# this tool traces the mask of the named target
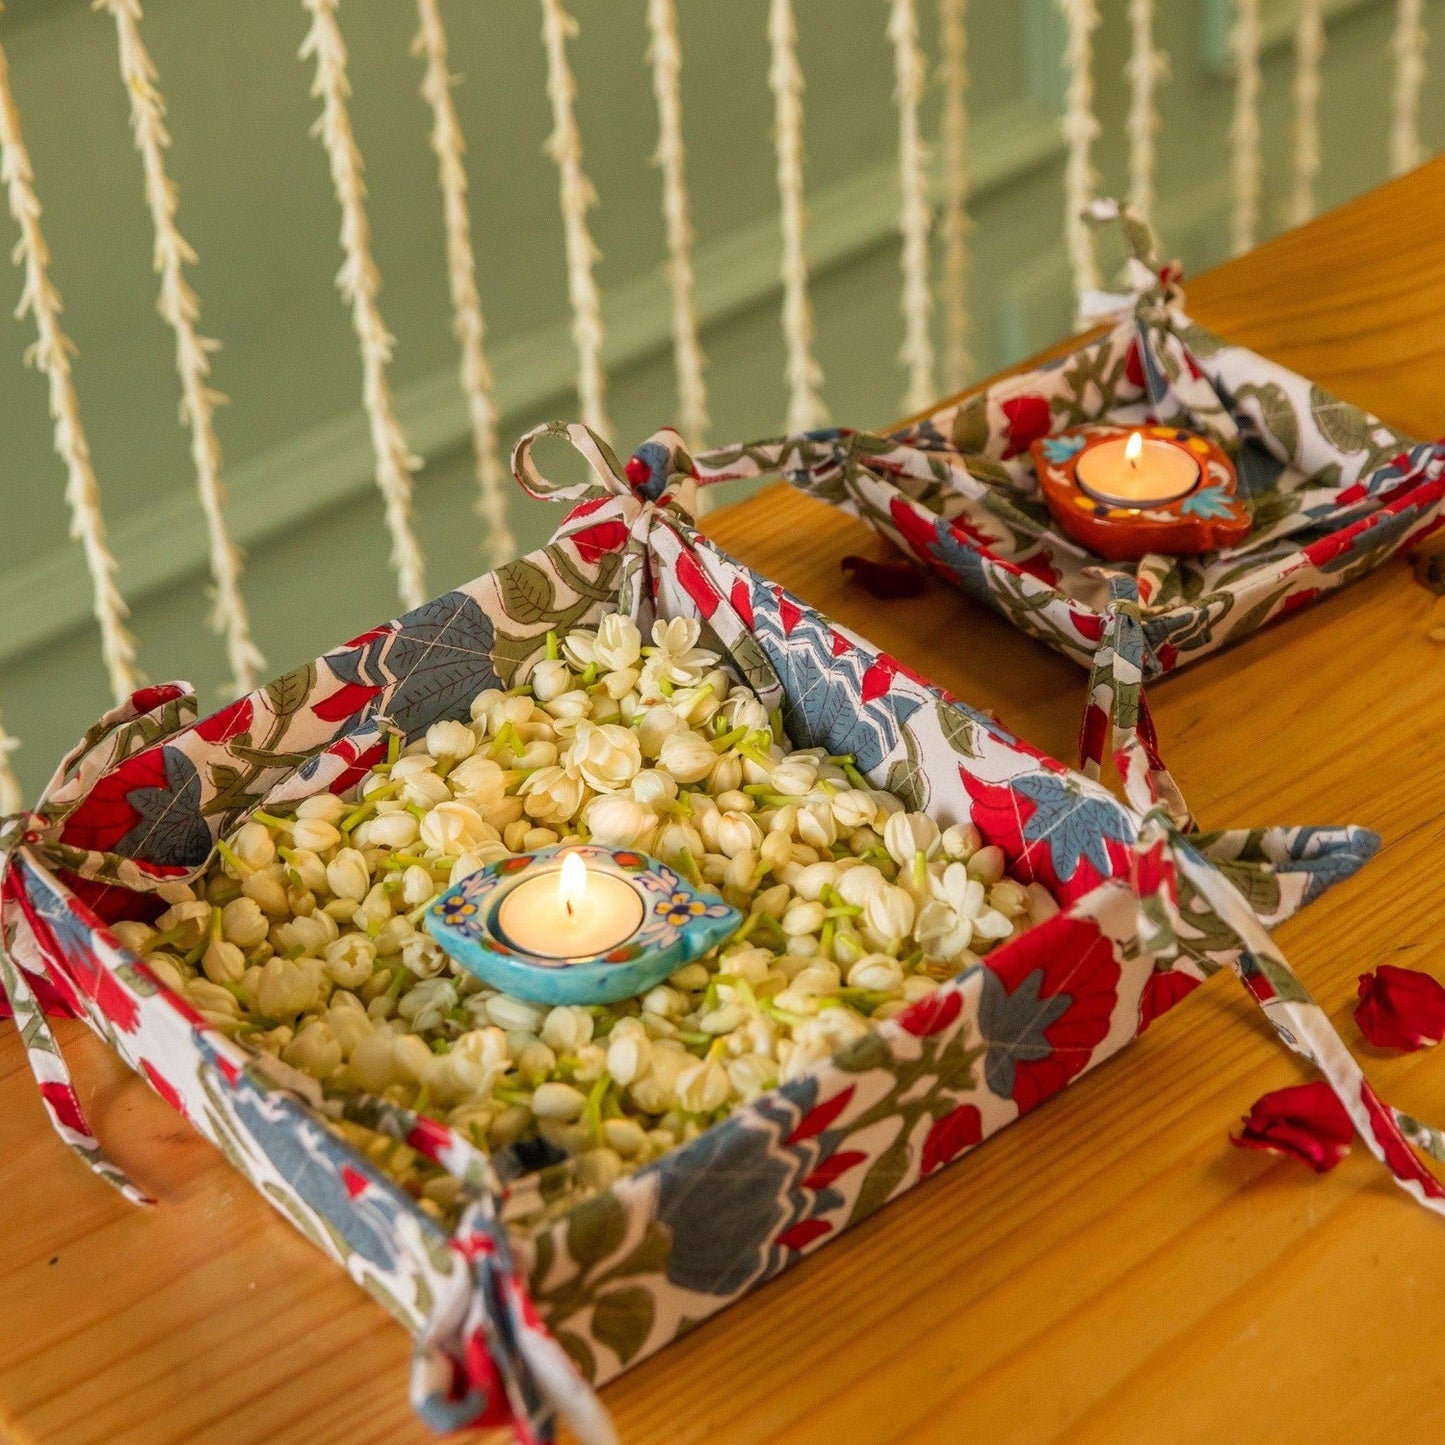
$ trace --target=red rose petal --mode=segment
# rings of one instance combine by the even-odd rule
[[[1295,1157],[1320,1174],[1332,1169],[1348,1151],[1354,1130],[1347,1112],[1328,1084],[1318,1081],[1274,1091],[1258,1099],[1245,1119],[1243,1131],[1230,1139],[1238,1147],[1262,1150]]]
[[[1359,1000],[1355,1009],[1355,1018],[1366,1041],[1377,1047],[1409,1051],[1439,1043],[1445,1036],[1445,989],[1435,978],[1421,971],[1384,964],[1376,972],[1360,975],[1358,983]]]

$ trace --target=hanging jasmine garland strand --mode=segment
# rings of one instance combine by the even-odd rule
[[[175,335],[175,362],[182,389],[181,418],[188,427],[200,501],[206,525],[210,570],[216,593],[209,625],[224,638],[233,691],[239,695],[255,688],[265,661],[252,639],[249,616],[240,585],[242,558],[231,538],[225,518],[225,494],[220,475],[221,451],[214,424],[215,407],[225,399],[209,386],[210,354],[220,344],[197,333],[201,303],[185,276],[185,266],[196,261],[195,253],[176,227],[177,192],[165,169],[164,153],[171,141],[164,122],[165,104],[156,84],[158,74],[138,32],[142,13],[139,0],[94,0],[94,9],[110,12],[116,24],[121,75],[130,103],[130,117],[135,146],[142,159],[146,197],[154,229],[153,268],[162,280],[157,310]]]
[[[967,53],[966,0],[940,0],[940,41],[943,96],[941,126],[943,281],[945,333],[945,387],[954,392],[965,386],[974,369],[969,347],[968,269],[968,237],[972,226],[967,211],[968,182],[967,167]]]
[[[1310,219],[1315,210],[1315,181],[1320,168],[1319,104],[1321,64],[1325,40],[1322,0],[1300,0],[1295,39],[1293,154],[1293,186],[1287,213],[1288,224],[1299,225]]]
[[[1098,178],[1092,159],[1092,146],[1099,133],[1099,123],[1093,109],[1092,37],[1100,22],[1095,0],[1057,0],[1067,26],[1065,61],[1068,73],[1063,132],[1069,146],[1064,179],[1065,203],[1065,237],[1072,269],[1076,297],[1101,287],[1092,232],[1084,214],[1096,191]]]
[[[558,166],[574,339],[579,361],[578,390],[582,421],[605,438],[612,436],[605,410],[606,377],[600,360],[604,334],[600,297],[592,270],[599,255],[587,224],[586,212],[598,202],[596,191],[583,169],[581,139],[574,112],[576,84],[565,53],[567,40],[578,34],[578,24],[565,10],[561,0],[541,0],[547,65],[547,90],[552,106],[554,130],[547,143],[548,152]]]
[[[67,470],[66,500],[71,512],[70,536],[81,543],[94,594],[94,613],[100,628],[102,652],[113,696],[121,702],[141,683],[135,664],[135,641],[123,621],[129,612],[114,581],[116,563],[109,549],[98,488],[71,374],[71,358],[76,348],[60,326],[61,298],[48,273],[50,254],[40,226],[41,207],[33,187],[33,172],[10,85],[7,58],[0,47],[0,182],[5,185],[9,211],[19,227],[20,240],[13,256],[23,272],[21,296],[14,315],[33,319],[38,337],[25,358],[47,377],[54,448]]]
[[[1155,138],[1160,122],[1155,95],[1157,84],[1168,76],[1167,57],[1153,45],[1154,0],[1130,0],[1131,53],[1125,72],[1130,84],[1130,102],[1127,124],[1129,143],[1129,207],[1146,221],[1152,214],[1154,196]]]
[[[663,210],[669,255],[668,271],[671,294],[674,362],[676,372],[680,429],[690,448],[703,446],[709,421],[703,372],[706,362],[699,341],[699,328],[694,299],[695,282],[691,254],[693,235],[685,171],[685,154],[682,130],[681,79],[682,57],[674,0],[649,0],[647,15],[650,39],[648,52],[659,119],[659,141],[654,160],[661,170],[663,186]]]
[[[895,95],[899,113],[899,159],[902,292],[901,308],[906,334],[898,358],[909,374],[902,405],[907,412],[921,412],[937,399],[934,348],[931,332],[932,298],[929,276],[929,238],[932,220],[928,192],[928,153],[921,136],[919,112],[925,88],[926,69],[918,38],[918,20],[915,0],[891,0],[888,34],[895,51]]]
[[[786,377],[789,393],[786,427],[789,432],[807,431],[826,420],[827,413],[818,391],[824,377],[812,354],[813,318],[808,292],[802,157],[802,97],[804,81],[797,55],[797,35],[791,0],[770,0],[768,31],[770,47],[769,85],[774,97],[776,159],[782,235],[781,281],[783,288],[783,328],[786,351]]]
[[[477,513],[484,525],[486,555],[494,566],[513,559],[518,549],[506,511],[507,472],[500,457],[493,377],[484,349],[485,325],[476,280],[476,269],[468,207],[464,140],[451,93],[454,80],[448,68],[447,38],[436,0],[416,0],[420,26],[412,52],[425,60],[426,68],[421,92],[432,111],[431,147],[438,160],[440,186],[443,194],[449,293],[453,312],[453,331],[461,348],[460,385],[467,405],[479,491]]]
[[[1396,64],[1390,148],[1391,173],[1397,175],[1421,163],[1427,156],[1420,142],[1418,126],[1419,103],[1425,75],[1425,43],[1423,0],[1397,0],[1396,25],[1392,43]]]
[[[1230,131],[1232,149],[1230,170],[1233,201],[1232,228],[1232,248],[1235,255],[1247,250],[1255,243],[1261,191],[1260,125],[1259,108],[1261,43],[1258,0],[1235,0],[1235,18],[1231,33],[1231,45],[1236,71],[1235,105]]]
[[[320,137],[327,152],[332,182],[342,214],[340,239],[345,258],[336,285],[350,305],[352,325],[360,346],[363,365],[363,395],[376,461],[376,480],[384,501],[386,522],[392,541],[391,562],[398,575],[400,596],[409,609],[427,601],[422,552],[412,527],[412,477],[422,463],[411,452],[395,411],[387,374],[394,343],[378,307],[380,276],[371,254],[362,161],[346,108],[351,89],[346,74],[347,53],[336,17],[340,0],[301,0],[313,23],[299,51],[301,59],[315,59],[315,75],[310,94],[322,101],[323,111],[312,132]]]

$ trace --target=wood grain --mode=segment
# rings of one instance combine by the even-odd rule
[[[603,1394],[628,1442],[1130,1441],[1445,1439],[1444,1228],[1401,1196],[1358,1149],[1331,1177],[1228,1147],[1225,1136],[1258,1094],[1301,1077],[1232,979],[1219,977],[1161,1020],[1118,1059],[798,1267],[625,1376]],[[46,1126],[12,1027],[0,1025],[0,1424],[21,1442],[396,1442],[428,1439],[405,1403],[406,1336],[77,1025],[61,1029],[90,1113],[106,1143],[164,1205],[134,1210],[72,1161]],[[1281,930],[1280,941],[1348,1038],[1355,976],[1389,959],[1436,969],[1445,864],[1444,650],[1426,636],[1445,616],[1400,563],[1164,683],[1152,695],[1166,754],[1204,826],[1359,822],[1383,833],[1381,857]],[[1197,280],[1187,305],[1200,322],[1275,358],[1420,437],[1445,432],[1445,161],[1439,161]],[[887,553],[866,528],[780,486],[707,518],[707,529],[734,553],[1059,756],[1073,758],[1084,674],[953,592],[934,586],[921,599],[881,604],[844,585],[837,564],[845,552]],[[1401,1107],[1440,1115],[1445,1065],[1428,1054],[1370,1061],[1374,1078]]]

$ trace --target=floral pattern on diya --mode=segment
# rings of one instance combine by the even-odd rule
[[[742,923],[742,914],[715,895],[701,891],[664,863],[630,850],[611,849],[592,844],[568,844],[501,859],[484,866],[443,893],[426,914],[426,927],[456,963],[490,984],[540,1003],[601,1003],[639,994],[726,940]],[[552,867],[568,854],[580,857],[588,868],[625,878],[642,895],[642,922],[626,941],[602,952],[573,958],[530,955],[505,936],[498,919],[506,894],[529,877],[557,871]]]

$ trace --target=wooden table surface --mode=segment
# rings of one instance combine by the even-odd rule
[[[603,1394],[625,1442],[1111,1441],[1445,1440],[1445,1224],[1409,1202],[1359,1148],[1330,1176],[1227,1145],[1226,1135],[1259,1094],[1303,1078],[1232,977],[1217,976],[1114,1061],[853,1231],[612,1384]],[[34,1442],[396,1442],[429,1439],[406,1405],[407,1336],[79,1025],[61,1029],[88,1113],[111,1152],[164,1203],[149,1213],[132,1208],[70,1158],[45,1121],[12,1026],[0,1028],[0,1431]],[[1281,944],[1349,1039],[1355,976],[1388,960],[1445,971],[1439,939],[1445,862],[1445,649],[1426,635],[1445,615],[1399,563],[1159,685],[1153,700],[1166,755],[1204,826],[1365,823],[1384,835],[1382,855],[1279,932]],[[1445,164],[1443,159],[1196,280],[1187,305],[1203,324],[1258,349],[1421,438],[1445,433]],[[888,551],[862,526],[782,486],[707,518],[707,529],[736,554],[1063,759],[1073,759],[1084,674],[942,586],[919,599],[880,604],[841,583],[840,556]],[[1368,1063],[1392,1102],[1427,1117],[1445,1115],[1445,1061],[1427,1052]]]

